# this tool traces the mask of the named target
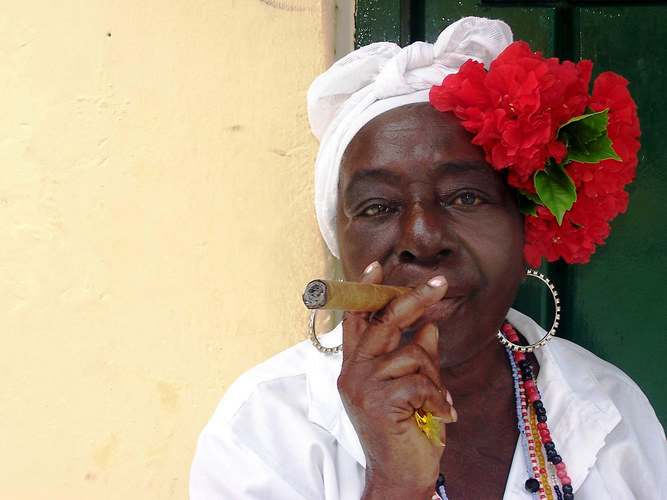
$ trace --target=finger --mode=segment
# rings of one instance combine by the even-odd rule
[[[377,368],[374,373],[373,377],[379,380],[397,379],[412,374],[418,373],[427,376],[433,383],[436,387],[440,387],[440,376],[438,367],[428,352],[419,345],[414,343],[410,343],[382,356],[378,358],[379,363]]]
[[[355,350],[360,338],[362,334],[368,326],[371,315],[371,312],[351,312],[347,311],[343,313],[343,359],[347,359],[351,353]],[[374,261],[366,267],[361,276],[359,277],[358,282],[368,284],[381,284],[383,277],[382,265],[377,261]]]
[[[395,324],[398,328],[403,329],[409,326],[423,314],[425,308],[434,304],[444,297],[447,290],[448,284],[444,276],[437,276],[429,280],[426,284],[419,285],[411,292],[406,293],[393,300],[389,305],[373,317],[379,322]]]
[[[360,356],[371,358],[396,349],[400,343],[402,330],[416,321],[424,312],[425,308],[437,302],[444,297],[448,286],[444,276],[437,276],[426,283],[418,286],[413,290],[398,297],[382,310],[373,316],[367,333],[358,341],[357,350]]]
[[[418,345],[425,350],[433,361],[436,362],[439,360],[438,346],[439,336],[439,331],[437,325],[431,322],[420,328],[413,339],[413,343]],[[437,382],[439,384],[439,378]]]
[[[457,413],[453,406],[447,401],[443,392],[427,377],[421,374],[412,374],[395,380],[388,384],[384,393],[388,394],[388,400],[397,421],[407,420],[412,418],[415,410],[420,409],[429,412],[440,419],[445,423],[451,423],[457,421]]]

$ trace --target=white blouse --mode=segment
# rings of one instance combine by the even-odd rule
[[[315,350],[307,340],[287,350],[248,371],[232,384],[200,437],[191,470],[190,493],[192,500],[231,499],[360,499],[364,488],[364,454],[354,429],[342,405],[336,384],[342,361],[341,355],[326,355]],[[555,338],[536,353],[540,367],[537,383],[548,415],[551,434],[565,462],[577,500],[667,498],[667,444],[664,431],[646,397],[632,380],[617,368],[567,340]],[[505,500],[529,500],[532,496],[523,488],[528,475],[520,439],[517,444],[504,495]],[[510,309],[507,320],[532,343],[544,335],[543,330],[528,317]],[[341,341],[341,326],[325,336],[327,345]]]

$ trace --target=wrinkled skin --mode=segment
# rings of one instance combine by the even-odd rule
[[[344,313],[343,367],[338,383],[343,402],[362,443],[367,461],[365,498],[430,498],[439,471],[444,472],[449,498],[501,498],[517,438],[512,379],[506,354],[494,338],[525,274],[523,255],[523,217],[519,214],[513,193],[501,176],[486,163],[481,149],[471,144],[471,137],[452,114],[442,113],[425,103],[404,106],[384,113],[364,126],[347,148],[341,167],[337,219],[337,231],[344,278],[350,280],[416,287],[414,291],[398,298],[378,314]],[[418,429],[412,417],[415,408],[423,408],[442,418],[444,422],[459,421],[447,426],[447,450],[433,446]],[[447,279],[445,284],[427,282],[438,275]],[[449,405],[452,397],[456,411]]]

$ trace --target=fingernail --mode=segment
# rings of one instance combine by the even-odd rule
[[[378,261],[374,261],[366,267],[363,273],[364,274],[369,274],[375,269],[376,269],[379,264]]]
[[[458,419],[457,413],[454,407],[450,407],[450,413],[452,420],[452,422],[457,422],[457,417]]]
[[[449,406],[453,406],[453,400],[450,392],[447,390],[445,393],[445,397],[446,401],[451,405]]]
[[[446,284],[446,280],[444,276],[437,276],[433,278],[432,278],[427,282],[430,287],[436,288],[444,286]]]

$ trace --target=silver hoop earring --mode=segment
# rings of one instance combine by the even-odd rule
[[[504,334],[499,330],[496,335],[500,342],[506,347],[515,352],[529,353],[543,346],[555,335],[560,319],[560,300],[557,291],[548,278],[538,271],[531,269],[527,269],[527,276],[531,276],[539,279],[547,285],[554,299],[555,317],[551,328],[542,339],[535,343],[525,346],[515,344],[506,338]]]
[[[314,347],[319,351],[326,354],[334,354],[340,352],[342,349],[342,344],[336,347],[326,347],[321,344],[318,339],[317,335],[315,331],[315,323],[317,312],[315,308],[311,314],[309,323],[308,328],[309,337]]]

